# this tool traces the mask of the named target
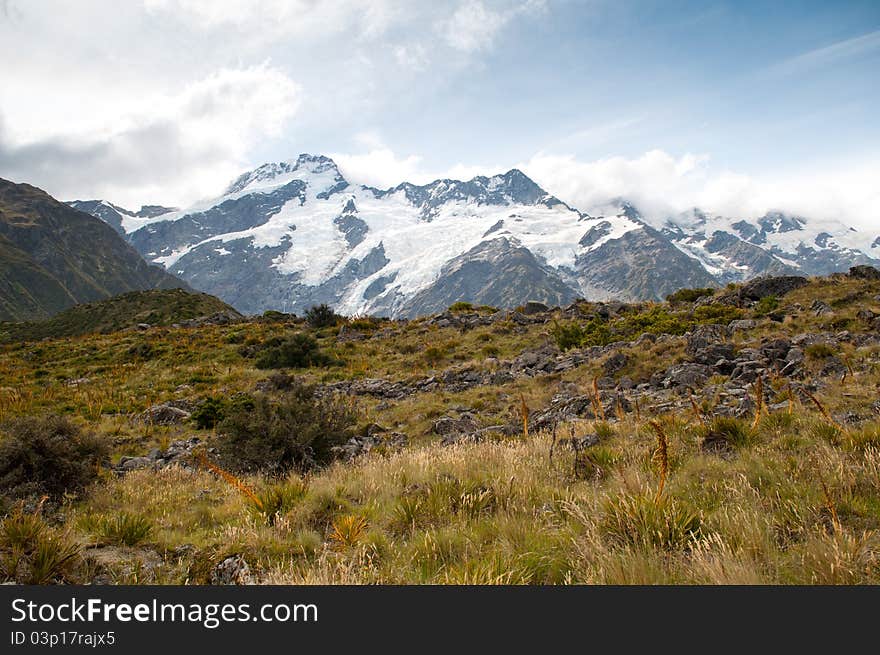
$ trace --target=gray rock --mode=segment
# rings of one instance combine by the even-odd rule
[[[666,387],[690,387],[695,388],[703,386],[711,373],[710,367],[706,365],[695,363],[684,363],[672,367],[667,371],[662,384]]]
[[[522,312],[526,316],[544,313],[550,311],[550,307],[544,303],[536,301],[528,301],[523,305]]]
[[[808,284],[807,278],[799,276],[780,276],[778,277],[763,277],[752,280],[744,284],[739,291],[739,297],[744,300],[757,301],[768,296],[772,296],[781,297],[791,292]]]
[[[750,319],[740,319],[731,321],[728,325],[729,330],[733,332],[738,331],[742,331],[754,329],[757,325],[757,321]]]
[[[606,375],[610,376],[621,370],[627,365],[629,360],[626,354],[618,351],[611,355],[603,364],[603,370]]]
[[[245,585],[254,583],[254,579],[251,573],[249,565],[242,555],[237,554],[226,557],[213,568],[210,575],[210,584],[215,585]]]
[[[848,275],[853,278],[871,280],[880,280],[880,271],[875,267],[867,265],[858,265],[850,268]]]
[[[154,467],[154,460],[149,457],[140,457],[122,456],[116,468],[121,471],[127,472],[142,469]]]
[[[445,416],[441,417],[435,421],[432,426],[432,430],[436,435],[445,436],[452,434],[462,434],[471,433],[477,430],[478,426],[475,418],[470,413],[465,413],[458,418],[454,418],[450,416]]]
[[[144,423],[155,425],[166,425],[179,424],[187,421],[190,417],[190,412],[184,410],[167,404],[159,404],[149,408],[140,416]]]

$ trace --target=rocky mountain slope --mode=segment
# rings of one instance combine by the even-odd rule
[[[755,221],[714,218],[699,212],[649,222],[628,202],[614,202],[609,210],[587,214],[550,195],[520,171],[462,181],[444,179],[421,186],[406,183],[384,190],[349,183],[330,158],[303,154],[295,160],[264,165],[237,178],[220,197],[183,210],[148,205],[135,213],[102,201],[77,201],[71,204],[106,221],[120,231],[143,256],[186,280],[194,287],[217,296],[247,314],[271,309],[298,313],[315,304],[328,303],[342,313],[409,317],[441,310],[458,300],[511,308],[531,299],[559,305],[575,299],[660,299],[682,287],[714,286],[767,274],[825,273],[858,264],[878,263],[880,244],[833,222],[809,223],[802,219],[773,213]]]
[[[77,303],[95,301],[132,290],[187,286],[160,267],[147,264],[139,254],[105,223],[56,200],[36,187],[0,179],[0,320],[34,320],[46,318]]]

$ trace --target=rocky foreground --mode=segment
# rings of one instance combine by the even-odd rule
[[[290,315],[237,317],[3,346],[4,406],[9,415],[36,416],[47,412],[72,417],[74,428],[111,443],[101,475],[66,495],[37,504],[19,487],[6,487],[7,506],[43,511],[48,529],[72,542],[82,565],[52,574],[46,581],[245,583],[278,582],[757,582],[880,582],[875,531],[880,528],[880,271],[866,266],[826,278],[767,277],[734,287],[679,292],[666,303],[573,303],[562,308],[529,303],[511,312],[459,303],[440,315],[409,321],[333,318],[321,326]],[[251,443],[277,434],[280,407],[326,408],[334,441],[256,460]],[[310,428],[290,414],[281,436]]]

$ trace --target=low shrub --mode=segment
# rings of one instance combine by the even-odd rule
[[[254,400],[249,394],[236,394],[229,398],[223,398],[210,396],[205,398],[192,413],[191,419],[199,429],[213,429],[224,419],[229,412],[240,411],[247,411],[253,407]]]
[[[764,316],[776,310],[779,306],[779,299],[775,296],[772,295],[761,298],[754,307],[754,312],[756,316]]]
[[[256,499],[249,502],[248,506],[252,513],[270,525],[274,525],[277,519],[292,509],[306,494],[308,488],[306,481],[296,477],[289,480],[267,485],[256,493]]]
[[[339,362],[322,351],[316,339],[310,335],[303,333],[297,333],[286,338],[271,339],[261,346],[256,355],[255,366],[260,369],[298,368],[330,366]]]
[[[693,302],[701,298],[714,295],[715,289],[713,288],[684,288],[666,296],[666,300],[670,302]]]
[[[834,355],[835,351],[831,346],[826,343],[815,343],[806,347],[804,351],[808,358],[816,360],[826,359]]]
[[[314,388],[297,381],[289,391],[274,399],[261,394],[254,397],[253,407],[247,409],[231,408],[218,426],[221,433],[217,441],[217,447],[225,467],[238,472],[261,472],[273,475],[283,474],[293,469],[306,471],[330,462],[336,456],[333,447],[341,445],[351,437],[357,417],[355,410],[344,398],[336,396],[317,396]]]
[[[563,351],[573,348],[580,347],[586,340],[588,336],[592,331],[576,322],[554,322],[551,330],[551,334],[558,348]]]
[[[334,326],[339,323],[342,317],[335,313],[331,307],[326,304],[321,304],[312,307],[307,310],[304,317],[309,326],[316,329]]]
[[[749,446],[754,442],[756,435],[746,421],[731,417],[716,416],[708,425],[701,429],[703,447],[709,449],[734,449]]]
[[[66,417],[55,415],[40,417],[26,417],[14,419],[4,425],[0,442],[0,493],[10,498],[20,498],[44,494],[57,498],[64,494],[80,491],[96,478],[101,464],[107,459],[109,450],[105,442],[96,436],[84,433]]]

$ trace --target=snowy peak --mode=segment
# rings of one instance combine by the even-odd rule
[[[679,214],[652,218],[651,222],[684,253],[696,259],[721,282],[738,281],[765,274],[793,274],[824,275],[859,264],[876,264],[879,253],[871,244],[873,235],[861,233],[832,218],[814,219],[773,210],[756,218],[731,217],[707,213],[695,207]]]
[[[510,308],[531,299],[556,304],[577,296],[592,299],[660,299],[679,288],[712,286],[769,274],[821,274],[859,264],[880,264],[880,239],[856,232],[834,220],[815,220],[775,211],[756,218],[728,217],[694,208],[676,215],[644,217],[634,204],[618,198],[586,214],[553,197],[520,170],[462,180],[440,179],[421,185],[405,182],[385,190],[348,183],[331,158],[303,153],[295,159],[262,165],[236,178],[221,196],[179,211],[147,206],[135,213],[98,201],[73,204],[113,224],[144,257],[169,269],[198,289],[217,295],[246,314],[272,309],[300,313],[313,304],[328,303],[341,313],[409,316],[440,309],[459,299]]]
[[[303,181],[319,188],[315,193],[325,193],[337,188],[343,188],[348,185],[332,159],[321,155],[300,154],[297,159],[274,163],[267,163],[238,177],[226,190],[223,195],[230,196],[254,192],[263,192],[286,185],[295,180]]]
[[[385,191],[373,189],[374,195],[379,198],[398,193],[403,193],[409,203],[419,208],[424,220],[432,220],[439,212],[439,208],[450,203],[503,206],[523,205],[528,206],[542,205],[549,207],[565,204],[546,192],[527,176],[517,169],[512,169],[506,173],[490,177],[477,176],[467,181],[447,179],[436,180],[426,185],[416,185],[406,182]]]
[[[152,220],[176,212],[177,208],[154,205],[144,205],[137,211],[132,211],[104,200],[74,200],[66,203],[75,209],[102,219],[123,235]]]

